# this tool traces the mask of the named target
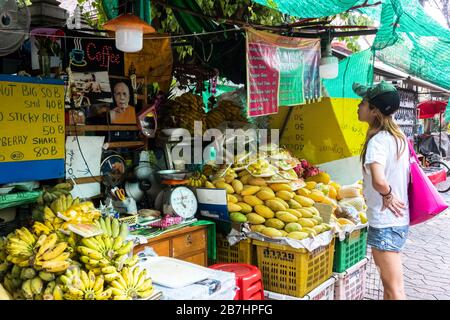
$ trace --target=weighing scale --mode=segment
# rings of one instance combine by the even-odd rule
[[[171,173],[160,173],[163,172],[171,172],[174,174],[180,174],[175,170],[159,171],[159,173],[165,178],[160,182],[164,186],[162,191],[158,195],[155,201],[155,207],[163,213],[164,215],[179,216],[186,220],[194,217],[198,206],[197,200],[195,195],[189,188],[185,186],[189,181],[185,179],[173,179],[174,175],[171,176]]]

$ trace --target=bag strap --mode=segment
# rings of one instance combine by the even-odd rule
[[[410,156],[410,160],[411,158],[415,158],[413,159],[418,163],[420,163],[418,158],[416,154],[413,146],[410,140],[411,139],[406,138],[406,140],[408,144]]]

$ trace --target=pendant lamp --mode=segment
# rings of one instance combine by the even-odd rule
[[[115,42],[117,49],[118,49],[124,52],[137,52],[143,49],[143,34],[153,33],[157,32],[153,27],[138,17],[132,14],[124,14],[107,22],[103,25],[104,29],[115,32]]]
[[[319,70],[319,74],[321,78],[326,79],[332,79],[337,77],[338,75],[339,68],[338,67],[338,62],[339,62],[338,58],[333,56],[332,54],[331,43],[328,43],[324,54],[320,60]]]

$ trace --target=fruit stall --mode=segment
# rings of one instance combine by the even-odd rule
[[[282,299],[361,299],[364,288],[367,224],[361,181],[343,185],[305,156],[295,156],[301,141],[285,144],[259,136],[259,129],[274,129],[268,116],[277,114],[279,105],[257,105],[256,100],[268,101],[257,92],[272,92],[248,79],[247,87],[223,81],[229,92],[217,95],[219,76],[217,68],[174,61],[170,36],[160,35],[143,41],[140,53],[126,52],[112,45],[108,35],[62,28],[33,28],[27,43],[33,48],[27,57],[30,63],[18,66],[19,72],[0,75],[0,298],[23,300],[83,300]],[[318,69],[320,39],[302,41],[289,37],[290,52],[304,52],[310,62],[304,64],[306,84],[301,96],[291,92],[278,100],[286,102],[286,106],[309,105],[321,99]],[[267,40],[274,48],[283,38],[248,29],[254,46]],[[248,47],[249,73],[266,68],[251,66],[261,61]],[[137,20],[125,14],[103,26],[114,32],[112,25],[126,19]],[[299,125],[296,115],[288,121]],[[238,275],[244,271],[248,273],[245,280]],[[285,78],[284,88],[292,85]],[[252,79],[266,76],[258,73]]]

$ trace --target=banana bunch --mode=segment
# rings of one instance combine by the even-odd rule
[[[191,93],[186,93],[174,99],[175,100],[170,100],[164,105],[163,112],[159,118],[162,119],[161,128],[176,128],[180,127],[189,130],[192,135],[194,132],[194,121],[202,121],[202,131],[206,130],[207,123],[205,111],[202,97]]]
[[[6,239],[5,238],[0,236],[0,282],[1,282],[8,271],[11,265],[11,263],[7,261],[6,243]]]
[[[104,290],[104,278],[102,275],[96,276],[93,271],[86,272],[86,271],[75,268],[72,270],[67,270],[65,275],[60,276],[60,280],[62,284],[63,297],[67,300],[108,300],[112,294],[112,289],[110,288]]]
[[[132,266],[136,264],[138,260],[138,256],[129,256],[132,251],[134,245],[132,241],[124,241],[128,235],[128,225],[125,223],[119,223],[118,219],[108,218],[101,218],[95,222],[103,231],[103,234],[88,238],[81,239],[81,244],[76,248],[80,255],[79,260],[84,263],[86,268],[93,271],[97,276],[103,273],[110,274],[114,274],[116,270],[106,269],[103,268],[111,266],[120,271],[125,266]],[[107,281],[114,276],[107,276]]]
[[[5,247],[7,255],[6,260],[21,267],[26,267],[31,266],[32,261],[35,251],[36,246],[38,245],[38,240],[27,228],[23,227],[16,230],[8,236]]]
[[[3,280],[3,285],[6,290],[10,293],[12,294],[14,299],[18,299],[22,298],[23,300],[23,296],[20,289],[23,281],[20,277],[22,268],[14,264],[10,271],[6,274]]]
[[[37,200],[38,204],[43,205],[52,203],[55,200],[62,195],[69,195],[71,190],[73,189],[73,185],[71,183],[65,182],[67,183],[61,183],[49,188],[44,188],[42,195]]]
[[[58,236],[56,233],[52,233],[48,236],[44,234],[39,237],[38,242],[40,245],[35,255],[34,268],[39,270],[41,269],[49,273],[56,273],[64,271],[70,266],[71,262],[70,257],[71,253],[67,250],[68,248],[68,242],[58,242]]]
[[[207,181],[207,177],[203,174],[200,172],[196,172],[194,175],[189,178],[189,180],[188,185],[192,187],[202,187],[204,186],[206,181]]]
[[[113,300],[123,300],[144,299],[149,297],[153,293],[153,289],[152,282],[151,278],[146,278],[146,269],[142,270],[137,267],[133,269],[126,267],[125,266],[120,273],[117,279],[111,282]]]
[[[228,121],[237,121],[247,123],[248,121],[245,115],[245,111],[239,106],[235,104],[231,101],[225,100],[224,102],[223,100],[218,103],[217,109],[214,109],[220,111],[225,117],[227,122]]]
[[[206,118],[207,125],[208,129],[217,128],[219,127],[219,125],[227,120],[226,117],[225,113],[224,113],[216,108],[211,111],[207,113]]]
[[[34,277],[35,278],[24,280],[21,286],[21,292],[24,298],[30,300],[43,300],[43,295],[44,283],[42,279],[38,276]]]

